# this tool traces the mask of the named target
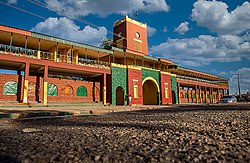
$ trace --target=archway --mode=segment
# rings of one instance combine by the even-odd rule
[[[158,105],[159,103],[158,97],[159,93],[158,86],[154,80],[145,80],[143,83],[143,104],[146,105]]]
[[[120,86],[116,88],[116,105],[124,105],[124,89]]]

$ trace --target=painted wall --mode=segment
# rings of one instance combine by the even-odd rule
[[[124,97],[127,93],[127,71],[126,67],[120,67],[112,66],[112,105],[116,105],[116,91],[117,87],[121,86],[124,90]]]
[[[137,69],[128,68],[127,70],[128,72],[128,94],[132,96],[132,104],[143,104],[143,100],[142,87],[142,71]],[[134,80],[137,80],[138,82],[138,93],[139,97],[138,98],[134,98]]]
[[[170,75],[166,74],[162,74],[162,72],[160,75],[161,79],[160,77],[161,81],[161,101],[162,103],[160,104],[164,105],[168,104],[172,104],[172,91],[171,82]],[[168,98],[164,98],[166,97],[165,90],[165,83],[168,83]]]
[[[96,102],[100,102],[100,82],[95,82],[95,84],[93,82],[87,81],[77,81],[65,79],[52,78],[48,78],[48,84],[54,84],[57,88],[58,92],[58,96],[48,96],[48,102],[56,102],[60,101],[71,102],[93,102],[93,96],[95,96],[95,100]],[[33,76],[29,76],[28,97],[28,102],[33,102],[37,100],[38,98],[41,103],[43,100],[43,82],[41,77],[37,79],[37,77]],[[3,94],[3,90],[4,84],[8,82],[9,81],[13,81],[18,83],[18,75],[12,74],[0,74],[0,100],[3,101],[17,101],[18,97],[17,95],[5,95]],[[77,96],[77,90],[79,86],[84,86],[87,90],[87,96]],[[21,81],[21,87],[23,87],[24,78],[22,76]],[[21,91],[21,98],[22,100],[22,95],[23,93]],[[95,89],[92,87],[95,85]]]

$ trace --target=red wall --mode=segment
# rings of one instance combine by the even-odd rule
[[[130,31],[127,34],[127,48],[130,50],[136,51],[136,45],[134,39],[134,38],[142,41],[142,53],[147,55],[148,54],[148,50],[147,35],[147,29],[139,26],[130,22],[127,21],[127,29],[125,30]],[[140,38],[136,38],[136,32],[139,32],[140,34]]]
[[[48,78],[48,84],[54,84],[57,86],[58,90],[58,96],[48,96],[48,102],[58,101],[67,102],[93,102],[93,90],[94,82],[86,81],[77,81],[65,79],[52,78]],[[29,79],[29,87],[32,87],[32,84],[35,89],[29,89],[28,92],[28,102],[32,102],[37,100],[35,99],[38,98],[41,103],[43,100],[43,80],[41,77],[38,79],[34,76],[29,76],[28,81]],[[0,101],[17,101],[18,98],[17,95],[3,95],[3,88],[5,83],[9,81],[19,82],[18,81],[18,75],[12,74],[0,74]],[[76,96],[76,91],[79,86],[83,86],[86,87],[87,91],[87,95],[86,97],[82,97]],[[67,96],[63,96],[63,94],[62,89],[69,85],[73,88],[73,94],[71,97]],[[95,82],[96,91],[95,96],[95,102],[100,102],[100,82]],[[36,84],[39,84],[38,80],[40,80],[40,85],[39,90],[40,88],[40,93],[36,95]],[[22,83],[21,85],[23,89],[23,87],[24,77],[22,77]],[[21,92],[21,98],[22,100],[22,96],[23,92]]]
[[[164,74],[160,74],[161,76],[161,97],[162,105],[171,104],[172,104],[172,93],[171,84],[171,80],[170,75]],[[168,83],[168,90],[169,98],[165,98],[165,84],[163,83]]]
[[[132,96],[132,104],[143,104],[143,100],[142,87],[142,72],[143,71],[129,68],[127,69],[128,73],[128,94]],[[139,98],[134,98],[134,87],[133,80],[138,80],[138,92]]]

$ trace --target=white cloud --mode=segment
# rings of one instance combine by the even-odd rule
[[[155,36],[155,34],[157,30],[155,28],[148,26],[147,27],[147,35],[148,37],[152,37],[154,34]]]
[[[180,35],[184,35],[188,30],[189,32],[189,26],[188,28],[189,23],[185,21],[186,22],[181,23],[177,28],[176,27],[174,31],[180,34]]]
[[[111,0],[107,1],[101,0],[94,0],[96,1],[90,0],[52,0],[54,1],[49,0],[45,0],[45,3],[46,1],[48,7],[51,7],[66,13],[71,14],[75,16],[86,16],[91,14],[95,14],[99,16],[100,17],[106,17],[107,15],[114,14],[120,14],[124,15],[129,13],[130,9],[130,1],[128,0]],[[139,10],[143,12],[148,13],[162,11],[166,12],[169,11],[169,7],[166,2],[165,0],[133,0],[132,3],[132,8],[135,12],[135,10]]]
[[[208,35],[201,35],[197,38],[177,39],[169,39],[165,42],[154,46],[150,48],[150,54],[161,57],[166,57],[164,58],[170,59],[182,65],[189,66],[199,66],[208,65],[212,62],[229,62],[240,61],[244,57],[250,60],[250,48],[249,35],[242,36],[223,35],[215,37]]]
[[[89,26],[86,26],[82,29],[73,22],[73,21],[66,18],[54,18],[50,17],[43,22],[38,23],[38,24],[30,30],[44,34],[45,34],[62,38],[79,42],[83,43],[97,46],[100,45],[100,41],[101,39],[106,37],[107,35],[107,29],[104,27],[100,27],[97,29],[93,28]]]
[[[250,67],[245,67],[241,68],[236,71],[232,71],[229,73],[233,75],[230,79],[229,84],[230,94],[236,94],[234,93],[238,94],[238,79],[236,74],[240,74],[240,83],[241,93],[247,93],[250,89]]]
[[[17,4],[17,0],[7,0],[5,1],[9,4]]]
[[[165,28],[164,26],[162,31],[165,33],[169,31],[167,27],[165,25]]]
[[[250,3],[246,1],[242,5],[237,7],[236,9],[231,12],[228,11],[228,7],[226,3],[217,1],[216,1],[199,0],[193,4],[194,7],[192,11],[192,19],[197,22],[198,25],[201,26],[208,28],[210,30],[219,34],[239,34],[246,31],[250,30]]]

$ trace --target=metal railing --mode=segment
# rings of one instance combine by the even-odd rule
[[[79,58],[78,60],[78,64],[80,65],[92,67],[101,68],[105,68],[110,69],[110,64],[107,62],[99,61],[88,59]]]
[[[4,52],[4,54],[10,54],[18,56],[24,56],[32,58],[37,58],[37,50],[27,49],[20,47],[11,46],[7,45],[0,44],[0,51]]]

